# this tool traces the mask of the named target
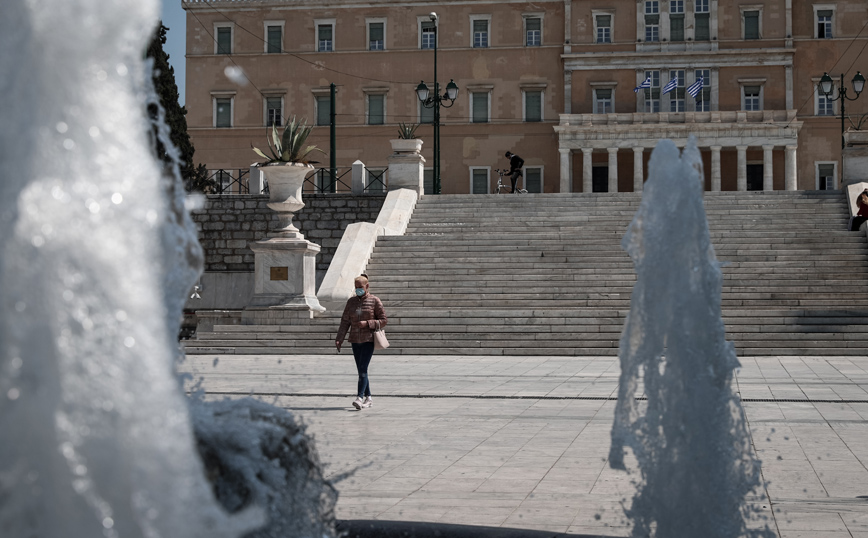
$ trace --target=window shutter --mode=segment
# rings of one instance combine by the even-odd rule
[[[525,119],[529,122],[536,122],[541,121],[541,98],[542,92],[533,91],[525,92]]]
[[[379,125],[384,123],[384,95],[368,95],[369,103],[369,124],[374,125]]]
[[[745,39],[759,39],[759,11],[747,11],[744,13],[745,21]]]
[[[473,93],[473,122],[488,122],[488,93],[484,92]]]

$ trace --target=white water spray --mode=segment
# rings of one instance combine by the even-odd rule
[[[631,296],[631,308],[620,342],[621,375],[610,454],[610,466],[624,470],[624,449],[629,446],[638,461],[641,474],[637,492],[627,513],[634,523],[633,536],[732,538],[743,536],[775,536],[768,530],[748,530],[745,522],[755,516],[744,497],[760,486],[759,463],[753,456],[741,406],[732,386],[733,370],[739,366],[733,345],[726,341],[721,312],[721,273],[710,239],[702,198],[704,187],[701,156],[692,137],[681,157],[673,141],[662,140],[652,154],[642,202],[621,244],[633,259],[638,277]],[[648,404],[643,416],[636,395],[641,378]]]
[[[5,538],[180,537],[236,538],[263,525],[268,511],[272,528],[279,517],[267,503],[282,503],[288,490],[304,490],[278,462],[282,454],[308,451],[303,433],[282,410],[269,411],[259,403],[211,408],[199,402],[197,424],[208,434],[206,440],[194,438],[189,409],[172,366],[178,354],[176,335],[184,296],[201,270],[202,255],[192,223],[185,211],[177,174],[166,177],[151,154],[145,105],[154,98],[143,50],[157,21],[156,0],[6,0],[0,22],[0,86],[7,105],[0,109],[0,226],[0,450],[0,532]],[[222,488],[256,489],[257,496],[230,517],[217,502],[197,450],[197,443],[213,455],[223,454],[233,469],[250,469],[269,482],[265,487],[222,480]],[[255,408],[258,422],[246,436],[239,418],[225,434],[249,442],[245,453],[234,457],[231,446],[223,446],[218,414],[249,417]],[[312,519],[309,505],[299,502],[285,511]],[[310,537],[329,534],[321,521],[305,527]],[[333,507],[334,495],[310,494],[327,511]]]

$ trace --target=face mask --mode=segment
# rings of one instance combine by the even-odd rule
[[[360,297],[364,295],[365,293],[365,289],[363,288],[356,288],[355,291],[356,295]]]

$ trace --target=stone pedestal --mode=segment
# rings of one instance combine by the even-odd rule
[[[266,240],[251,243],[250,247],[255,257],[255,276],[254,293],[242,319],[250,319],[246,311],[261,310],[281,311],[281,317],[311,318],[314,312],[321,312],[325,310],[316,298],[315,281],[315,256],[320,252],[320,246],[303,239],[274,237]]]
[[[311,318],[315,312],[321,312],[325,310],[317,301],[315,286],[315,256],[320,252],[320,246],[306,240],[292,222],[293,214],[304,206],[302,199],[302,188],[305,175],[313,169],[309,165],[290,165],[266,166],[261,169],[269,184],[270,200],[267,206],[278,213],[281,229],[269,235],[267,239],[251,243],[249,247],[254,253],[254,292],[250,302],[242,314],[242,324],[266,324],[301,318]]]
[[[845,146],[843,150],[843,157],[842,186],[868,181],[868,130],[860,131],[851,131],[844,132]]]
[[[425,160],[420,153],[423,141],[418,139],[395,139],[390,141],[394,153],[388,157],[389,166],[388,171],[389,190],[409,189],[415,192],[420,196],[424,193],[424,166]]]

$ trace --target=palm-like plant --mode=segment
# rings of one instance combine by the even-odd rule
[[[276,125],[272,126],[271,138],[267,140],[271,157],[259,149],[251,145],[252,150],[268,161],[262,164],[283,163],[299,163],[308,164],[314,162],[309,160],[309,154],[315,151],[325,153],[314,145],[305,146],[306,141],[312,130],[312,126],[306,125],[305,119],[298,120],[294,115],[284,128],[282,135],[279,134]]]
[[[402,122],[399,125],[398,134],[399,132],[399,139],[415,139],[415,132],[419,125],[420,124],[406,124]]]

